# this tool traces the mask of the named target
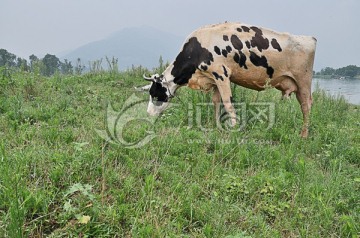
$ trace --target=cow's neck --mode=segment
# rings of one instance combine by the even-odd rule
[[[172,65],[174,64],[170,64],[163,73],[164,80],[166,80],[168,89],[169,89],[172,95],[174,95],[176,91],[179,87],[183,86],[185,85],[180,85],[175,83],[174,81],[175,77],[171,73],[174,66]]]

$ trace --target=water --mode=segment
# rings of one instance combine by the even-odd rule
[[[314,78],[312,84],[312,91],[316,90],[317,86],[318,85],[320,89],[324,90],[330,94],[336,96],[341,95],[350,103],[360,105],[360,80],[358,79],[320,79]]]

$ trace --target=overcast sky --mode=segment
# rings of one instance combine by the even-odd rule
[[[125,27],[148,25],[174,34],[184,38],[195,29],[203,25],[229,21],[241,22],[269,28],[277,31],[305,35],[315,36],[318,40],[315,67],[316,71],[327,66],[336,68],[352,64],[360,65],[360,0],[153,0],[11,0],[0,0],[0,48],[4,48],[17,55],[27,59],[29,55],[34,54],[41,57],[48,53],[57,55],[87,43],[104,38]]]

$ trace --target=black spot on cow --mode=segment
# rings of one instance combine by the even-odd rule
[[[239,63],[240,67],[245,67],[243,68],[248,69],[246,65],[246,56],[243,52],[239,52],[240,54],[240,62]]]
[[[203,71],[206,71],[208,68],[208,66],[204,65],[202,65],[200,66]]]
[[[231,53],[232,49],[231,46],[226,46],[226,49],[228,53]]]
[[[251,45],[250,47],[250,42],[248,41],[245,42],[247,48],[250,49]]]
[[[282,51],[282,49],[277,40],[273,38],[271,42],[272,47],[280,52]]]
[[[231,38],[231,42],[235,49],[239,50],[240,52],[243,48],[243,44],[239,38],[235,35],[232,35]]]
[[[266,68],[266,71],[269,76],[269,78],[271,78],[273,77],[274,69],[270,66],[268,65],[267,58],[264,56],[259,56],[255,53],[251,51],[249,51],[250,53],[250,60],[254,65],[258,67],[260,66]]]
[[[246,26],[241,26],[242,30],[245,32],[249,32],[250,30],[250,28]]]
[[[184,44],[182,51],[178,55],[175,60],[173,69],[172,69],[171,73],[174,77],[174,82],[179,85],[183,85],[186,84],[195,72],[198,67],[202,62],[206,62],[209,66],[214,60],[213,55],[207,49],[202,47],[200,43],[196,37],[191,37],[188,42]]]
[[[219,47],[218,46],[214,46],[214,50],[216,54],[221,55],[221,52]]]
[[[228,73],[224,65],[221,67],[223,67],[224,73],[225,76],[228,77]]]
[[[226,49],[223,49],[222,51],[222,55],[226,58],[228,53]]]
[[[227,35],[223,35],[223,40],[225,41],[229,41],[229,39]]]
[[[221,79],[219,80],[224,81],[223,77],[217,73],[216,72],[212,72],[212,73],[216,79],[217,80]]]
[[[167,89],[160,84],[162,83],[157,82],[153,82],[149,91],[150,94],[152,99],[153,103],[160,102],[166,102],[168,101],[168,97],[166,93],[167,91]]]
[[[257,27],[253,26],[251,27],[250,28],[250,29],[259,34],[262,35],[262,31]]]
[[[244,68],[247,69],[248,69],[246,65],[246,55],[240,51],[239,53],[235,53],[233,58],[235,62],[239,64],[239,66]]]
[[[253,47],[257,47],[260,52],[262,52],[262,50],[265,50],[269,48],[269,41],[268,39],[263,37],[263,33],[262,32],[259,28],[255,27],[251,27],[251,29],[255,32],[255,36],[251,38],[251,46]]]
[[[239,32],[242,32],[242,29],[240,28],[235,29]]]
[[[239,63],[240,61],[240,57],[238,53],[235,53],[233,58],[236,63]]]

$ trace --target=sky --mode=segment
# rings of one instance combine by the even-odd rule
[[[102,39],[126,27],[149,26],[177,35],[184,38],[200,26],[228,21],[239,22],[265,27],[281,32],[287,32],[300,35],[311,35],[318,39],[314,69],[318,71],[325,67],[338,68],[352,64],[360,66],[360,0],[354,0],[154,0],[24,0],[0,0],[0,47],[26,59],[32,54],[42,57],[47,53],[59,55],[90,42]]]

